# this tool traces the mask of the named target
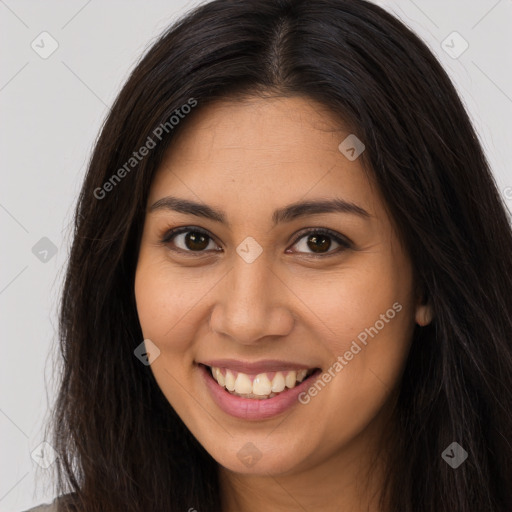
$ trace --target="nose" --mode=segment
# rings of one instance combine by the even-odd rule
[[[233,267],[216,288],[215,304],[210,319],[210,328],[218,334],[229,337],[239,343],[246,345],[254,344],[263,339],[273,336],[285,336],[291,332],[294,322],[294,318],[290,310],[288,302],[291,292],[287,287],[268,265],[267,261],[260,257],[250,264],[239,257]]]

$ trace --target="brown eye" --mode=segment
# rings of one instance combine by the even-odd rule
[[[352,247],[351,242],[335,232],[322,228],[317,228],[304,232],[296,238],[294,245],[298,248],[297,252],[316,257],[328,256],[336,254]],[[168,231],[161,242],[173,251],[192,254],[193,253],[199,254],[214,251],[223,251],[217,245],[208,233],[198,228],[184,227]],[[331,250],[334,244],[334,250]]]
[[[194,232],[187,232],[184,239],[184,243],[186,247],[193,251],[201,251],[205,249],[209,244],[209,237],[206,236],[200,233]]]
[[[300,234],[293,246],[297,247],[297,252],[313,256],[319,256],[335,254],[351,247],[351,243],[340,235],[337,234],[326,229],[316,229]],[[333,243],[338,245],[334,245],[334,250],[329,250],[333,247]]]
[[[309,235],[307,242],[308,248],[310,248],[313,252],[322,253],[329,250],[331,245],[331,241],[329,237],[325,235]]]
[[[211,237],[206,233],[196,228],[195,229],[185,228],[178,228],[180,229],[172,230],[167,233],[161,243],[168,245],[172,245],[174,250],[185,252],[206,252],[212,242],[214,246],[209,248],[212,249],[216,246]]]

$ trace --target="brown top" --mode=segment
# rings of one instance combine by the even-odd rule
[[[52,503],[48,504],[42,504],[40,505],[25,511],[23,512],[56,512],[57,510],[57,504],[58,498],[56,498]]]

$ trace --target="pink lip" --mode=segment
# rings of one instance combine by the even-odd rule
[[[221,359],[217,360],[201,361],[201,364],[212,367],[226,368],[232,370],[248,374],[255,374],[280,371],[306,369],[306,370],[316,367],[314,366],[309,366],[302,363],[298,363],[275,360],[264,360],[252,363],[231,359]]]
[[[277,416],[298,403],[298,396],[310,386],[315,376],[321,373],[321,370],[317,370],[311,377],[305,380],[292,389],[287,389],[272,398],[266,399],[249,399],[236,396],[231,394],[217,383],[212,377],[208,368],[201,363],[198,367],[206,385],[215,403],[226,413],[234,417],[242,419],[255,421],[268,419]],[[216,361],[215,367],[219,361]]]

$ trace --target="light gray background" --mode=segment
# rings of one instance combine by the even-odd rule
[[[49,470],[42,469],[31,459],[31,452],[43,441],[42,426],[55,395],[52,348],[55,342],[57,306],[70,239],[72,213],[90,152],[101,124],[120,87],[140,55],[156,36],[176,17],[199,3],[184,0],[132,1],[67,0],[29,1],[0,0],[0,88],[2,185],[0,195],[0,220],[3,251],[0,272],[0,297],[2,338],[0,416],[0,512],[16,512],[53,498],[48,479]],[[376,2],[395,14],[425,40],[452,77],[470,113],[493,168],[500,189],[510,209],[512,205],[512,153],[510,119],[512,115],[511,31],[512,27],[512,0],[396,0]],[[42,31],[48,31],[60,47],[49,57],[43,60],[30,46]],[[452,59],[441,44],[454,30],[470,44],[468,48],[458,59]],[[44,263],[33,254],[32,247],[44,236],[57,246],[57,254]],[[460,43],[449,38],[447,43],[460,49]]]

